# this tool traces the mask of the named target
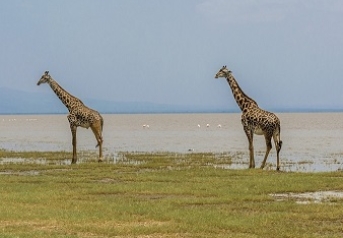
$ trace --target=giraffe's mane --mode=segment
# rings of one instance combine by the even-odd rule
[[[53,83],[62,91],[70,97],[74,99],[75,100],[76,100],[80,103],[84,105],[84,103],[78,98],[74,96],[62,87],[57,81],[52,78],[51,78]]]
[[[236,85],[236,86],[239,90],[243,96],[243,97],[247,99],[253,103],[257,106],[258,106],[257,102],[246,94],[241,88],[234,76],[231,74],[229,75],[228,75],[227,79],[229,84],[230,84],[229,77],[232,77]]]
[[[253,99],[247,95],[245,93],[240,87],[238,84],[237,85],[243,96],[254,103],[258,106],[257,102]]]

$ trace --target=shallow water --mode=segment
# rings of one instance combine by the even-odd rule
[[[104,115],[104,154],[113,156],[120,151],[145,151],[149,152],[164,151],[186,153],[190,151],[199,152],[212,152],[216,153],[229,152],[239,157],[239,163],[232,165],[232,168],[248,168],[248,142],[241,126],[239,113],[228,113],[226,114],[112,114]],[[280,155],[281,161],[281,169],[285,171],[336,171],[342,169],[343,155],[343,113],[276,113],[281,121],[281,137],[283,145]],[[72,151],[71,135],[66,115],[0,115],[0,144],[3,149],[22,151],[54,151],[61,150]],[[97,152],[95,139],[90,129],[78,128],[77,134],[78,150],[93,150]],[[264,136],[254,136],[254,142],[256,165],[260,166],[265,150]],[[267,161],[269,168],[276,169],[276,154],[273,147]]]
[[[287,193],[273,194],[269,194],[277,201],[285,201],[294,200],[296,203],[301,204],[320,203],[334,201],[343,199],[343,192],[341,191],[315,191],[317,192],[296,193]]]

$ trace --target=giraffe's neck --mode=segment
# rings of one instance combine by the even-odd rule
[[[258,105],[255,101],[245,94],[238,84],[233,75],[230,73],[231,74],[227,75],[227,80],[232,91],[234,97],[236,101],[242,112],[246,110],[248,108],[254,107],[258,107]]]
[[[70,113],[72,109],[75,105],[79,104],[83,104],[81,100],[75,97],[62,88],[56,81],[51,78],[48,83],[57,96],[67,108]]]

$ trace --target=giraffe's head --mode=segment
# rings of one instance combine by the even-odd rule
[[[215,78],[224,77],[226,78],[231,72],[228,68],[227,70],[227,66],[223,66],[218,72],[215,76]]]
[[[41,83],[47,83],[51,78],[50,74],[49,76],[49,71],[45,71],[45,72],[37,83],[38,87]]]

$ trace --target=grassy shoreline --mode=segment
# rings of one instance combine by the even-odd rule
[[[343,199],[333,197],[321,202],[313,202],[309,198],[307,203],[298,204],[295,198],[289,197],[279,201],[269,194],[290,193],[299,193],[321,191],[343,191],[343,172],[310,173],[265,171],[259,169],[247,170],[237,170],[223,169],[223,165],[231,163],[232,159],[229,154],[220,156],[210,153],[189,153],[185,154],[165,153],[134,153],[124,152],[119,154],[116,163],[95,163],[96,154],[86,154],[91,161],[71,166],[62,164],[16,163],[5,163],[0,165],[1,186],[0,237],[341,237],[343,233],[342,223],[343,219],[342,210]],[[71,153],[63,152],[31,152],[30,156],[26,154],[27,158],[45,158],[51,160],[65,160]],[[15,152],[1,151],[1,158],[20,157],[26,152]]]

